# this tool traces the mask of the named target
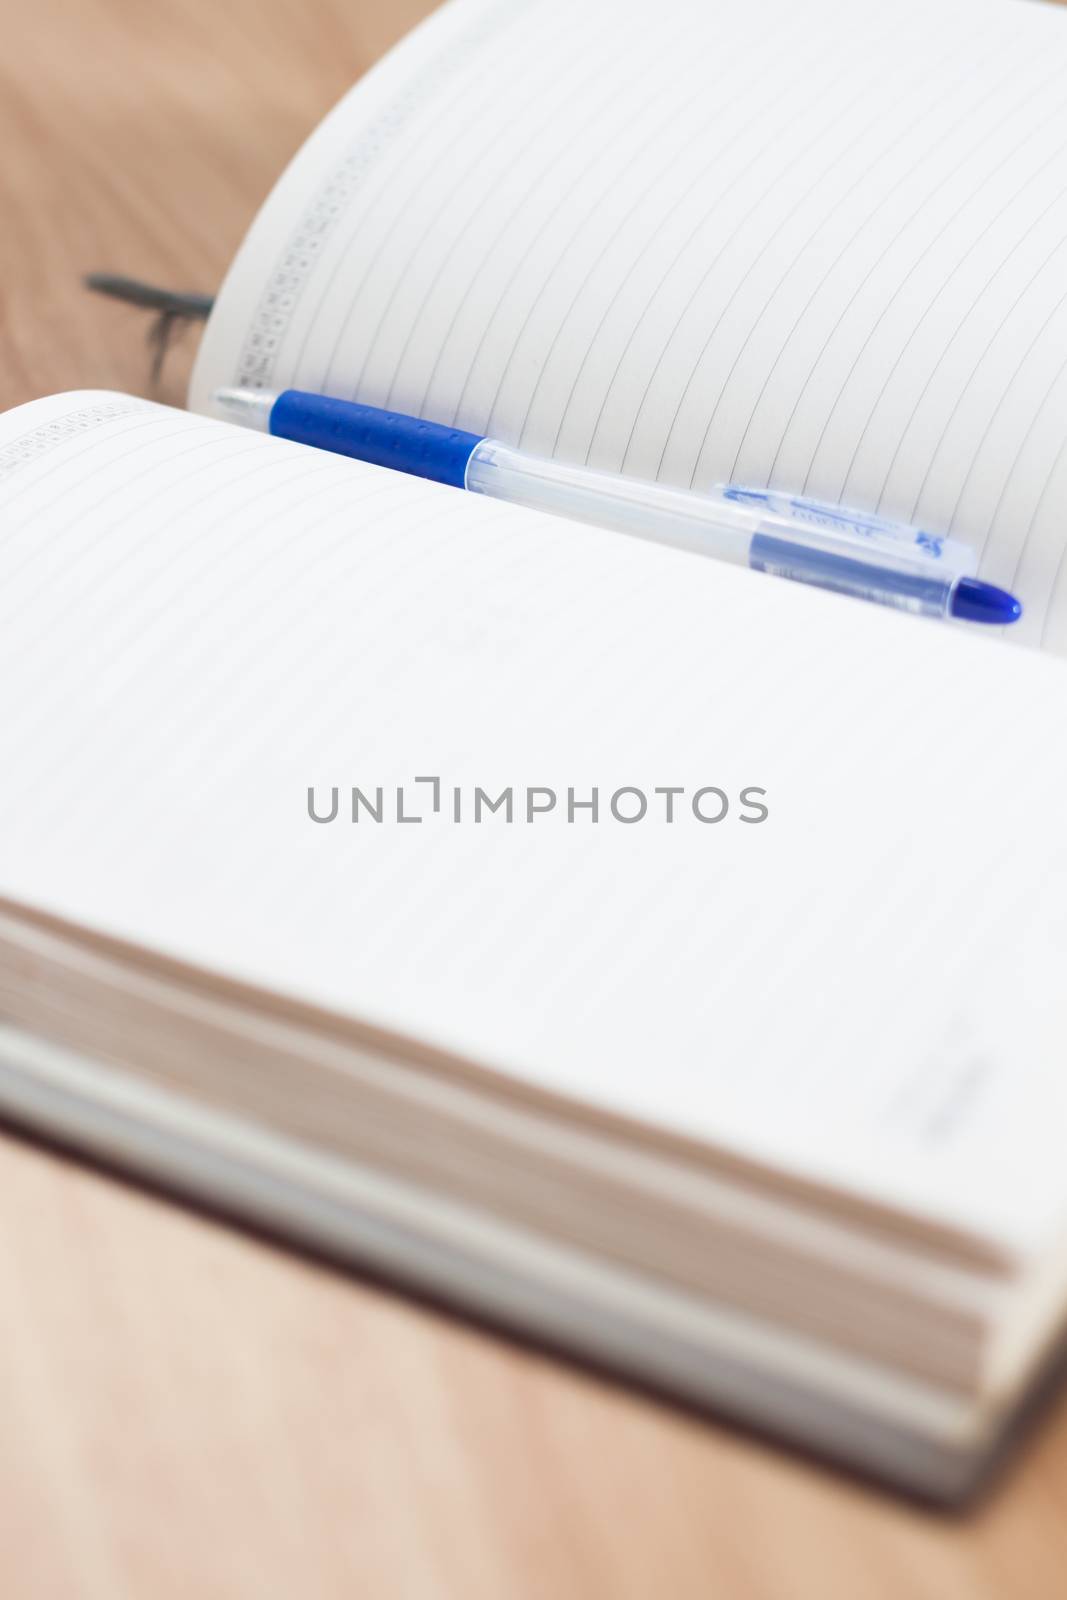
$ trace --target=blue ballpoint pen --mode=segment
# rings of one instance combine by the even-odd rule
[[[271,434],[499,499],[668,544],[918,614],[996,624],[1016,622],[1023,608],[1014,596],[973,576],[973,558],[966,547],[908,526],[776,493],[730,486],[703,492],[687,491],[526,454],[502,442],[440,424],[344,400],[289,389],[277,395],[250,389],[219,389],[213,398],[220,414]]]

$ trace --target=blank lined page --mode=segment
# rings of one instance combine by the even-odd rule
[[[0,897],[443,1047],[497,1072],[1015,1238],[1062,1201],[1066,746],[1062,665],[777,580],[513,508],[118,395],[56,396],[0,418]],[[514,809],[474,810],[477,788],[496,803],[510,790]],[[765,821],[740,804],[743,790],[759,790]],[[351,801],[354,786],[378,808],[380,821]]]
[[[453,0],[359,85],[311,140],[256,220],[209,325],[190,398],[202,410],[218,384],[299,385],[448,421],[545,453],[686,486],[729,480],[790,489],[916,521],[979,546],[982,574],[1021,593],[1028,614],[1012,637],[1067,653],[1067,16],[1038,0],[674,0],[623,6],[604,0]]]

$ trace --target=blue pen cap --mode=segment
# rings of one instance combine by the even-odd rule
[[[483,436],[395,412],[295,390],[280,392],[270,413],[270,432],[291,440],[460,488],[464,487],[467,462]]]

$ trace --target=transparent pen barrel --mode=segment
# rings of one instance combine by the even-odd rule
[[[942,617],[948,612],[959,574],[940,561],[924,555],[905,539],[881,540],[843,526],[818,526],[745,498],[736,501],[720,493],[702,494],[529,456],[488,438],[474,448],[466,468],[466,488],[492,497],[645,538],[917,614]]]
[[[475,447],[466,469],[466,489],[498,499],[747,565],[755,521],[746,508],[721,505],[694,493],[528,455],[489,438]]]
[[[941,618],[950,613],[953,594],[960,579],[959,574],[900,552],[897,556],[880,549],[876,565],[869,550],[858,549],[841,540],[810,538],[800,543],[792,532],[777,525],[777,519],[770,518],[751,540],[748,564],[756,570],[916,614]]]

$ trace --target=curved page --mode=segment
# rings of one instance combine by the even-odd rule
[[[739,569],[525,511],[123,396],[80,394],[41,401],[0,418],[0,898],[242,982],[436,1046],[526,1093],[560,1096],[652,1130],[743,1155],[964,1228],[1011,1250],[1032,1248],[1063,1218],[1065,867],[1062,665]]]
[[[1020,593],[1028,615],[1011,637],[1067,652],[1067,17],[1055,6],[1013,0],[673,0],[621,6],[609,0],[457,0],[431,19],[351,92],[309,142],[265,206],[239,255],[207,332],[190,403],[205,410],[216,385],[238,383],[328,391],[490,433],[536,452],[687,486],[730,480],[789,489],[919,522],[979,546],[983,575]]]

